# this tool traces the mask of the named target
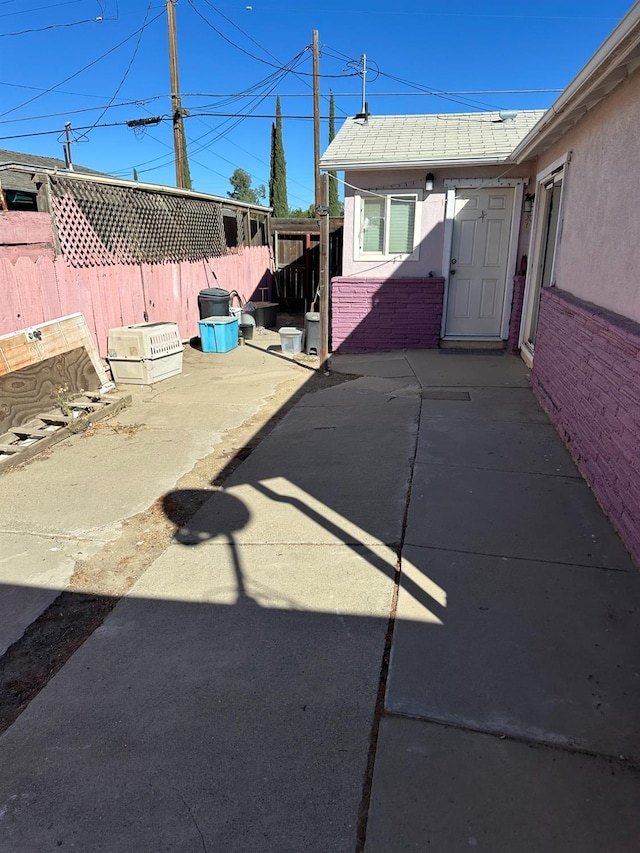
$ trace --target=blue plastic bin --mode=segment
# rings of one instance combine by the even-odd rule
[[[207,353],[216,352],[221,353],[230,351],[238,345],[239,326],[238,317],[210,317],[199,321],[199,323],[202,351]]]

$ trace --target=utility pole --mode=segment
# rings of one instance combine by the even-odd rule
[[[188,188],[186,161],[186,141],[184,133],[183,109],[181,104],[178,69],[176,20],[175,9],[176,0],[167,0],[166,5],[167,11],[171,84],[172,119],[176,176],[176,187],[181,188]]]
[[[320,219],[320,266],[319,289],[320,336],[319,357],[319,371],[328,372],[329,365],[328,360],[329,322],[329,289],[330,285],[329,264],[329,210],[328,206],[329,190],[329,176],[326,172],[322,177],[320,188],[321,202],[316,211]]]
[[[64,149],[65,161],[67,168],[71,171],[73,171],[73,167],[71,147],[71,141],[70,134],[71,122],[67,121],[65,124],[65,140]]]
[[[314,124],[314,180],[316,217],[318,214],[318,209],[323,203],[321,198],[320,159],[320,119],[319,96],[319,63],[318,30],[313,30],[313,102]]]

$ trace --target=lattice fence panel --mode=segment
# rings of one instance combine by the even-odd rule
[[[51,176],[52,202],[62,251],[71,265],[80,267],[122,263],[128,264],[191,261],[229,254],[225,234],[222,202],[164,193],[137,187],[127,187]],[[234,251],[241,250],[245,242],[244,221],[241,211],[237,211],[239,246]]]

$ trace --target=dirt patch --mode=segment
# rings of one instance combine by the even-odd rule
[[[124,521],[120,536],[88,559],[77,561],[68,587],[0,658],[0,734],[5,731],[70,657],[104,620],[145,571],[168,547],[178,525],[186,525],[199,509],[274,428],[303,396],[357,378],[351,375],[315,373],[295,392],[299,380],[285,381],[257,412],[239,427],[225,433],[212,452],[177,482],[169,521],[163,509],[162,496],[146,510]],[[97,431],[111,429],[133,440],[142,426],[99,423],[90,428],[82,437],[88,439]]]

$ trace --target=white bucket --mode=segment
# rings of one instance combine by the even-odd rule
[[[287,354],[294,355],[300,353],[302,350],[302,331],[294,327],[281,327],[279,330],[281,341],[281,351]]]

